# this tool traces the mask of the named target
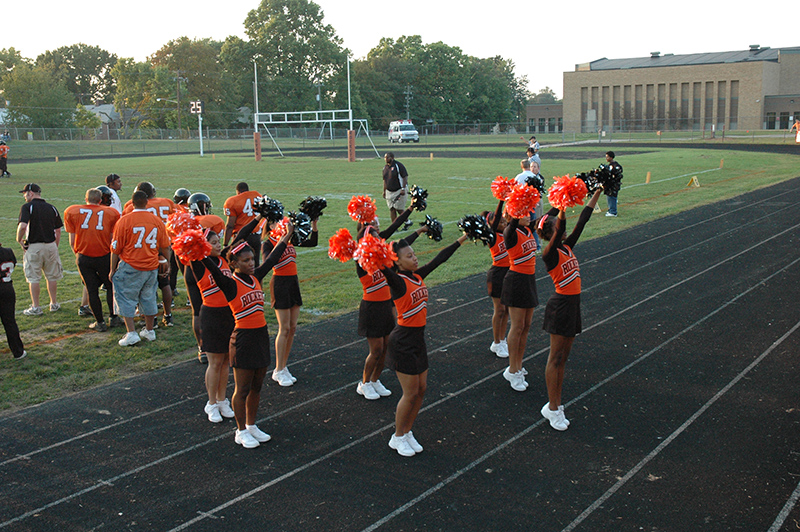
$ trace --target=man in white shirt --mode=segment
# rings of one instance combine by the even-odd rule
[[[106,185],[111,189],[113,193],[111,207],[117,210],[121,215],[123,207],[117,193],[122,188],[120,175],[111,173],[106,178]]]
[[[518,174],[515,178],[515,182],[522,184],[526,184],[528,177],[534,177],[535,175],[531,170],[531,162],[527,159],[522,159],[520,163],[522,172]]]

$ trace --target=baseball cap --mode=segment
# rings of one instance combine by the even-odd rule
[[[28,192],[41,193],[41,189],[37,184],[33,183],[29,183],[21,190],[18,192],[23,193]]]

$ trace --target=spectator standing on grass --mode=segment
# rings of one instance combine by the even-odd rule
[[[227,217],[223,241],[225,247],[230,242],[236,240],[236,235],[244,226],[255,218],[256,214],[253,209],[253,203],[255,199],[261,196],[257,191],[251,191],[247,182],[241,182],[236,185],[236,195],[227,198],[223,206],[223,211],[226,217]],[[260,262],[261,238],[261,232],[256,230],[253,234],[249,235],[247,241],[251,248],[255,254],[255,263],[257,267]]]
[[[14,358],[18,360],[24,358],[27,354],[20,336],[19,329],[15,317],[15,310],[16,296],[12,279],[12,274],[17,262],[16,258],[13,252],[10,248],[4,248],[0,243],[0,320],[2,322],[10,349]]]
[[[62,264],[58,252],[63,222],[57,209],[41,198],[41,189],[36,183],[29,183],[20,191],[24,196],[27,203],[22,206],[19,217],[16,238],[23,250],[23,268],[29,287],[32,303],[31,307],[22,312],[27,316],[35,316],[43,313],[40,307],[40,283],[43,272],[45,277],[50,301],[50,311],[55,312],[61,308],[57,300],[57,282],[63,278]]]
[[[122,188],[121,178],[119,175],[111,173],[106,178],[106,186],[112,190],[112,195],[111,207],[117,210],[122,215],[122,204],[120,199],[118,193]]]
[[[390,210],[391,221],[394,222],[398,215],[405,210],[407,197],[408,183],[408,172],[403,164],[395,160],[393,152],[387,152],[384,157],[385,163],[383,170],[383,195]]]
[[[611,180],[604,184],[604,192],[607,197],[608,210],[604,216],[611,217],[617,217],[618,213],[617,207],[618,195],[623,177],[623,171],[622,167],[615,159],[615,153],[612,151],[607,151],[605,157],[608,169],[611,175]]]
[[[99,292],[100,286],[105,286],[107,302],[112,326],[120,324],[119,319],[114,312],[112,286],[109,278],[110,268],[111,240],[114,228],[121,215],[111,207],[101,205],[103,194],[99,189],[93,188],[86,191],[85,197],[86,205],[74,205],[67,208],[64,214],[65,229],[69,234],[69,243],[76,257],[76,263],[87,294],[90,308],[95,321],[88,327],[98,332],[104,332],[109,328],[105,322]]]
[[[145,325],[140,334],[151,342],[156,339],[154,328],[157,311],[156,291],[158,274],[168,274],[170,247],[165,225],[160,219],[147,209],[148,201],[147,194],[140,190],[133,193],[132,201],[133,210],[128,214],[123,215],[115,226],[111,247],[111,279],[114,284],[114,302],[125,323],[127,333],[118,343],[122,346],[131,346],[141,341],[141,337],[135,330],[134,320],[137,304],[140,312],[145,316]]]
[[[790,134],[793,130],[796,130],[796,143],[800,145],[800,118],[795,118],[794,124],[793,125],[789,130]]]
[[[515,181],[520,184],[527,184],[529,178],[534,178],[535,174],[531,170],[531,165],[530,160],[526,159],[520,160],[521,172],[514,177]]]
[[[7,145],[5,140],[0,140],[0,177],[11,177],[11,175],[7,169],[7,159],[9,150],[9,146]]]

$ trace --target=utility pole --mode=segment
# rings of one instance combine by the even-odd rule
[[[319,111],[322,111],[321,89],[321,87],[325,84],[321,82],[316,82],[314,85],[317,87],[318,91],[317,98],[318,103],[319,101]]]
[[[409,108],[410,106],[410,102],[413,98],[413,93],[412,91],[413,87],[408,83],[404,92],[405,96],[406,118],[408,120],[410,120],[410,112]]]

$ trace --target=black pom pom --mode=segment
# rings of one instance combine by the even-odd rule
[[[411,208],[420,211],[424,211],[427,207],[427,198],[428,194],[427,190],[415,185],[410,189],[411,203]]]
[[[253,208],[266,219],[268,223],[274,223],[283,219],[284,215],[284,207],[279,201],[265,195],[257,198],[253,202]]]
[[[545,192],[544,179],[539,175],[535,175],[533,176],[528,176],[526,179],[526,183],[528,186],[532,186],[536,188],[539,192],[541,197],[545,197]]]
[[[496,235],[484,217],[477,215],[465,215],[457,224],[460,230],[464,232],[472,241],[482,241],[485,245],[494,246],[496,239]]]
[[[287,213],[287,216],[295,228],[290,240],[293,245],[299,245],[303,243],[308,239],[312,232],[311,219],[308,215],[302,212],[298,212],[296,213],[291,211]]]
[[[299,208],[300,212],[307,214],[311,220],[317,219],[324,213],[322,212],[327,206],[327,202],[325,198],[320,196],[309,196],[301,202]]]
[[[428,230],[427,233],[428,237],[437,242],[441,241],[442,239],[443,226],[437,219],[433,218],[429,215],[426,215],[426,221],[419,224],[422,226],[427,226]]]

